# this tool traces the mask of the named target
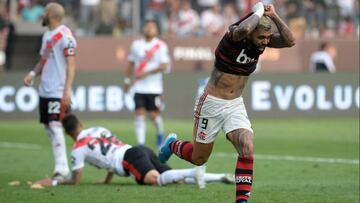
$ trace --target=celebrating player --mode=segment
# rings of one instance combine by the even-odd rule
[[[166,164],[160,163],[159,159],[152,150],[144,146],[139,146],[133,147],[120,141],[107,129],[100,127],[95,127],[87,129],[83,129],[83,125],[76,116],[72,114],[68,114],[63,120],[63,126],[66,132],[75,142],[72,152],[72,177],[70,180],[62,181],[55,179],[52,180],[47,178],[37,182],[45,186],[61,184],[79,184],[82,172],[86,162],[99,168],[106,169],[108,173],[103,183],[107,184],[111,182],[114,173],[120,176],[127,176],[131,175],[135,177],[136,182],[141,185],[164,185],[183,181],[186,183],[193,183],[197,182],[200,186],[202,181],[207,182],[220,181],[226,183],[234,183],[234,179],[232,175],[226,174],[205,173],[204,169],[192,168],[194,169],[172,169]]]
[[[48,27],[49,31],[45,32],[43,36],[40,53],[41,59],[34,69],[27,74],[24,78],[24,85],[30,86],[36,76],[41,75],[41,79],[39,87],[40,105],[39,103],[40,117],[40,122],[44,124],[45,131],[50,139],[55,162],[54,177],[62,178],[69,175],[69,170],[66,152],[66,148],[64,136],[60,121],[64,115],[68,110],[71,103],[71,89],[75,72],[75,54],[76,42],[69,28],[61,24],[64,14],[64,9],[59,3],[50,3],[46,5],[42,25]]]
[[[135,99],[135,131],[138,144],[145,145],[146,127],[145,114],[147,111],[156,128],[157,132],[157,146],[160,147],[163,140],[163,120],[160,113],[162,102],[163,84],[162,77],[162,73],[168,69],[170,60],[166,43],[156,37],[158,33],[157,25],[155,21],[150,20],[145,23],[144,30],[145,38],[134,41],[131,46],[130,52],[128,57],[129,65],[126,71],[126,77],[124,81],[124,90],[127,92],[132,84],[135,92],[134,101]]]
[[[290,47],[295,44],[295,40],[291,32],[275,11],[273,5],[264,6],[261,2],[254,5],[252,12],[238,22],[230,26],[227,33],[223,37],[218,46],[215,53],[215,67],[212,73],[209,81],[202,95],[197,101],[194,115],[195,119],[194,130],[194,142],[177,140],[176,134],[170,134],[167,138],[164,145],[160,151],[159,157],[162,162],[166,162],[173,153],[180,158],[196,165],[202,165],[207,161],[211,153],[216,136],[221,129],[225,132],[227,138],[238,152],[238,156],[235,173],[236,189],[236,202],[239,203],[247,202],[250,195],[253,178],[253,131],[241,96],[249,76],[255,69],[260,55],[262,54],[266,47],[279,48]],[[278,31],[273,34],[271,19],[276,26]]]

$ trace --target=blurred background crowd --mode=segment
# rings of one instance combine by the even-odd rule
[[[160,25],[161,34],[182,37],[195,36],[199,37],[210,36],[220,36],[226,31],[227,27],[249,12],[254,0],[75,0],[57,0],[66,7],[67,14],[66,23],[75,31],[77,36],[90,36],[105,35],[117,37],[123,37],[140,33],[142,25],[147,18],[156,19]],[[273,3],[279,15],[286,21],[297,38],[352,37],[359,35],[359,1],[353,0],[264,0],[265,4]],[[1,0],[1,12],[0,29],[9,24],[40,24],[45,4],[52,0]]]

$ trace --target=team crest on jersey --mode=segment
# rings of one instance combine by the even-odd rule
[[[201,140],[205,140],[206,133],[202,131],[199,133],[199,137]]]

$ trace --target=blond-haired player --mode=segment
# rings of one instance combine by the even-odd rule
[[[66,152],[66,148],[64,136],[61,123],[61,120],[65,113],[69,111],[69,107],[71,103],[71,89],[75,72],[75,55],[76,41],[69,28],[62,24],[62,20],[65,14],[64,8],[59,3],[50,3],[46,5],[42,25],[48,27],[48,31],[43,34],[41,48],[40,52],[41,58],[39,62],[32,71],[29,72],[24,78],[24,85],[31,86],[36,76],[40,76],[39,94],[40,98],[39,110],[40,114],[40,121],[44,126],[45,131],[50,140],[55,162],[54,172],[54,176],[61,178],[69,175],[69,170]]]

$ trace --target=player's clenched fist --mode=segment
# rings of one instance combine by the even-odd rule
[[[265,5],[264,8],[265,10],[264,15],[269,17],[272,18],[276,16],[277,14],[273,5],[271,4],[267,5]]]

